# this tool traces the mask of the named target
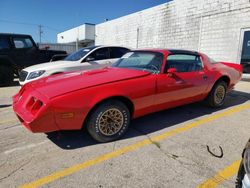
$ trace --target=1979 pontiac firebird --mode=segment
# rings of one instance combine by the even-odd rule
[[[100,142],[105,142],[114,140],[120,138],[127,130],[131,119],[165,109],[175,107],[181,105],[205,100],[207,104],[213,107],[218,107],[222,106],[227,93],[241,78],[242,74],[242,70],[241,66],[237,64],[213,61],[204,54],[196,52],[181,50],[154,49],[150,50],[138,50],[129,52],[126,54],[111,67],[102,69],[83,72],[77,72],[65,73],[44,78],[27,84],[22,87],[18,94],[13,97],[13,108],[18,117],[25,127],[33,132],[49,132],[61,130],[76,130],[86,126],[88,131],[93,138]]]

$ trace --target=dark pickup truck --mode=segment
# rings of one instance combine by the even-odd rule
[[[52,59],[53,56],[57,54],[61,54],[65,55],[66,53],[65,51],[45,50],[40,50],[30,35],[16,34],[0,34],[0,86],[7,86],[11,84],[14,80],[14,76],[18,76],[20,71],[24,68],[30,66],[41,63],[48,62]]]

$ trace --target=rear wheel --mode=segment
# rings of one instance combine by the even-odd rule
[[[14,74],[12,68],[8,66],[2,65],[0,67],[0,86],[7,86],[11,85],[14,79]]]
[[[87,121],[87,127],[88,131],[92,137],[96,140],[100,142],[107,142],[115,140],[121,137],[127,130],[130,123],[130,113],[126,105],[123,103],[117,100],[110,100],[101,104],[97,107],[94,110],[90,115]]]
[[[214,107],[221,107],[224,103],[227,91],[227,86],[226,82],[221,80],[222,81],[218,81],[214,86],[210,92],[206,100],[206,102],[209,106]]]

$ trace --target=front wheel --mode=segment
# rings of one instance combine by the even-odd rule
[[[110,100],[101,104],[97,107],[94,110],[90,115],[87,121],[87,129],[91,136],[96,140],[100,142],[107,142],[115,140],[121,137],[127,130],[130,123],[130,113],[126,105],[123,103],[117,100]]]
[[[227,92],[227,85],[225,81],[218,81],[214,86],[210,92],[206,100],[206,102],[209,106],[214,107],[219,107],[223,106]]]

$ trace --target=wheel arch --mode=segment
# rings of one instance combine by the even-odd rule
[[[113,97],[108,97],[101,100],[95,103],[92,107],[87,114],[85,119],[83,123],[83,127],[85,127],[89,117],[94,110],[99,106],[105,102],[109,101],[110,100],[116,100],[121,102],[126,105],[130,113],[131,117],[133,117],[134,111],[134,105],[132,101],[128,97],[122,96],[111,96]]]
[[[214,85],[220,81],[222,81],[226,82],[227,86],[229,86],[231,81],[229,76],[225,75],[222,76],[217,79],[217,80]]]
[[[209,90],[208,96],[210,92],[211,92],[218,82],[222,81],[226,82],[228,88],[230,85],[230,80],[229,76],[225,75],[221,75],[223,76],[218,77],[216,81],[214,83]]]

